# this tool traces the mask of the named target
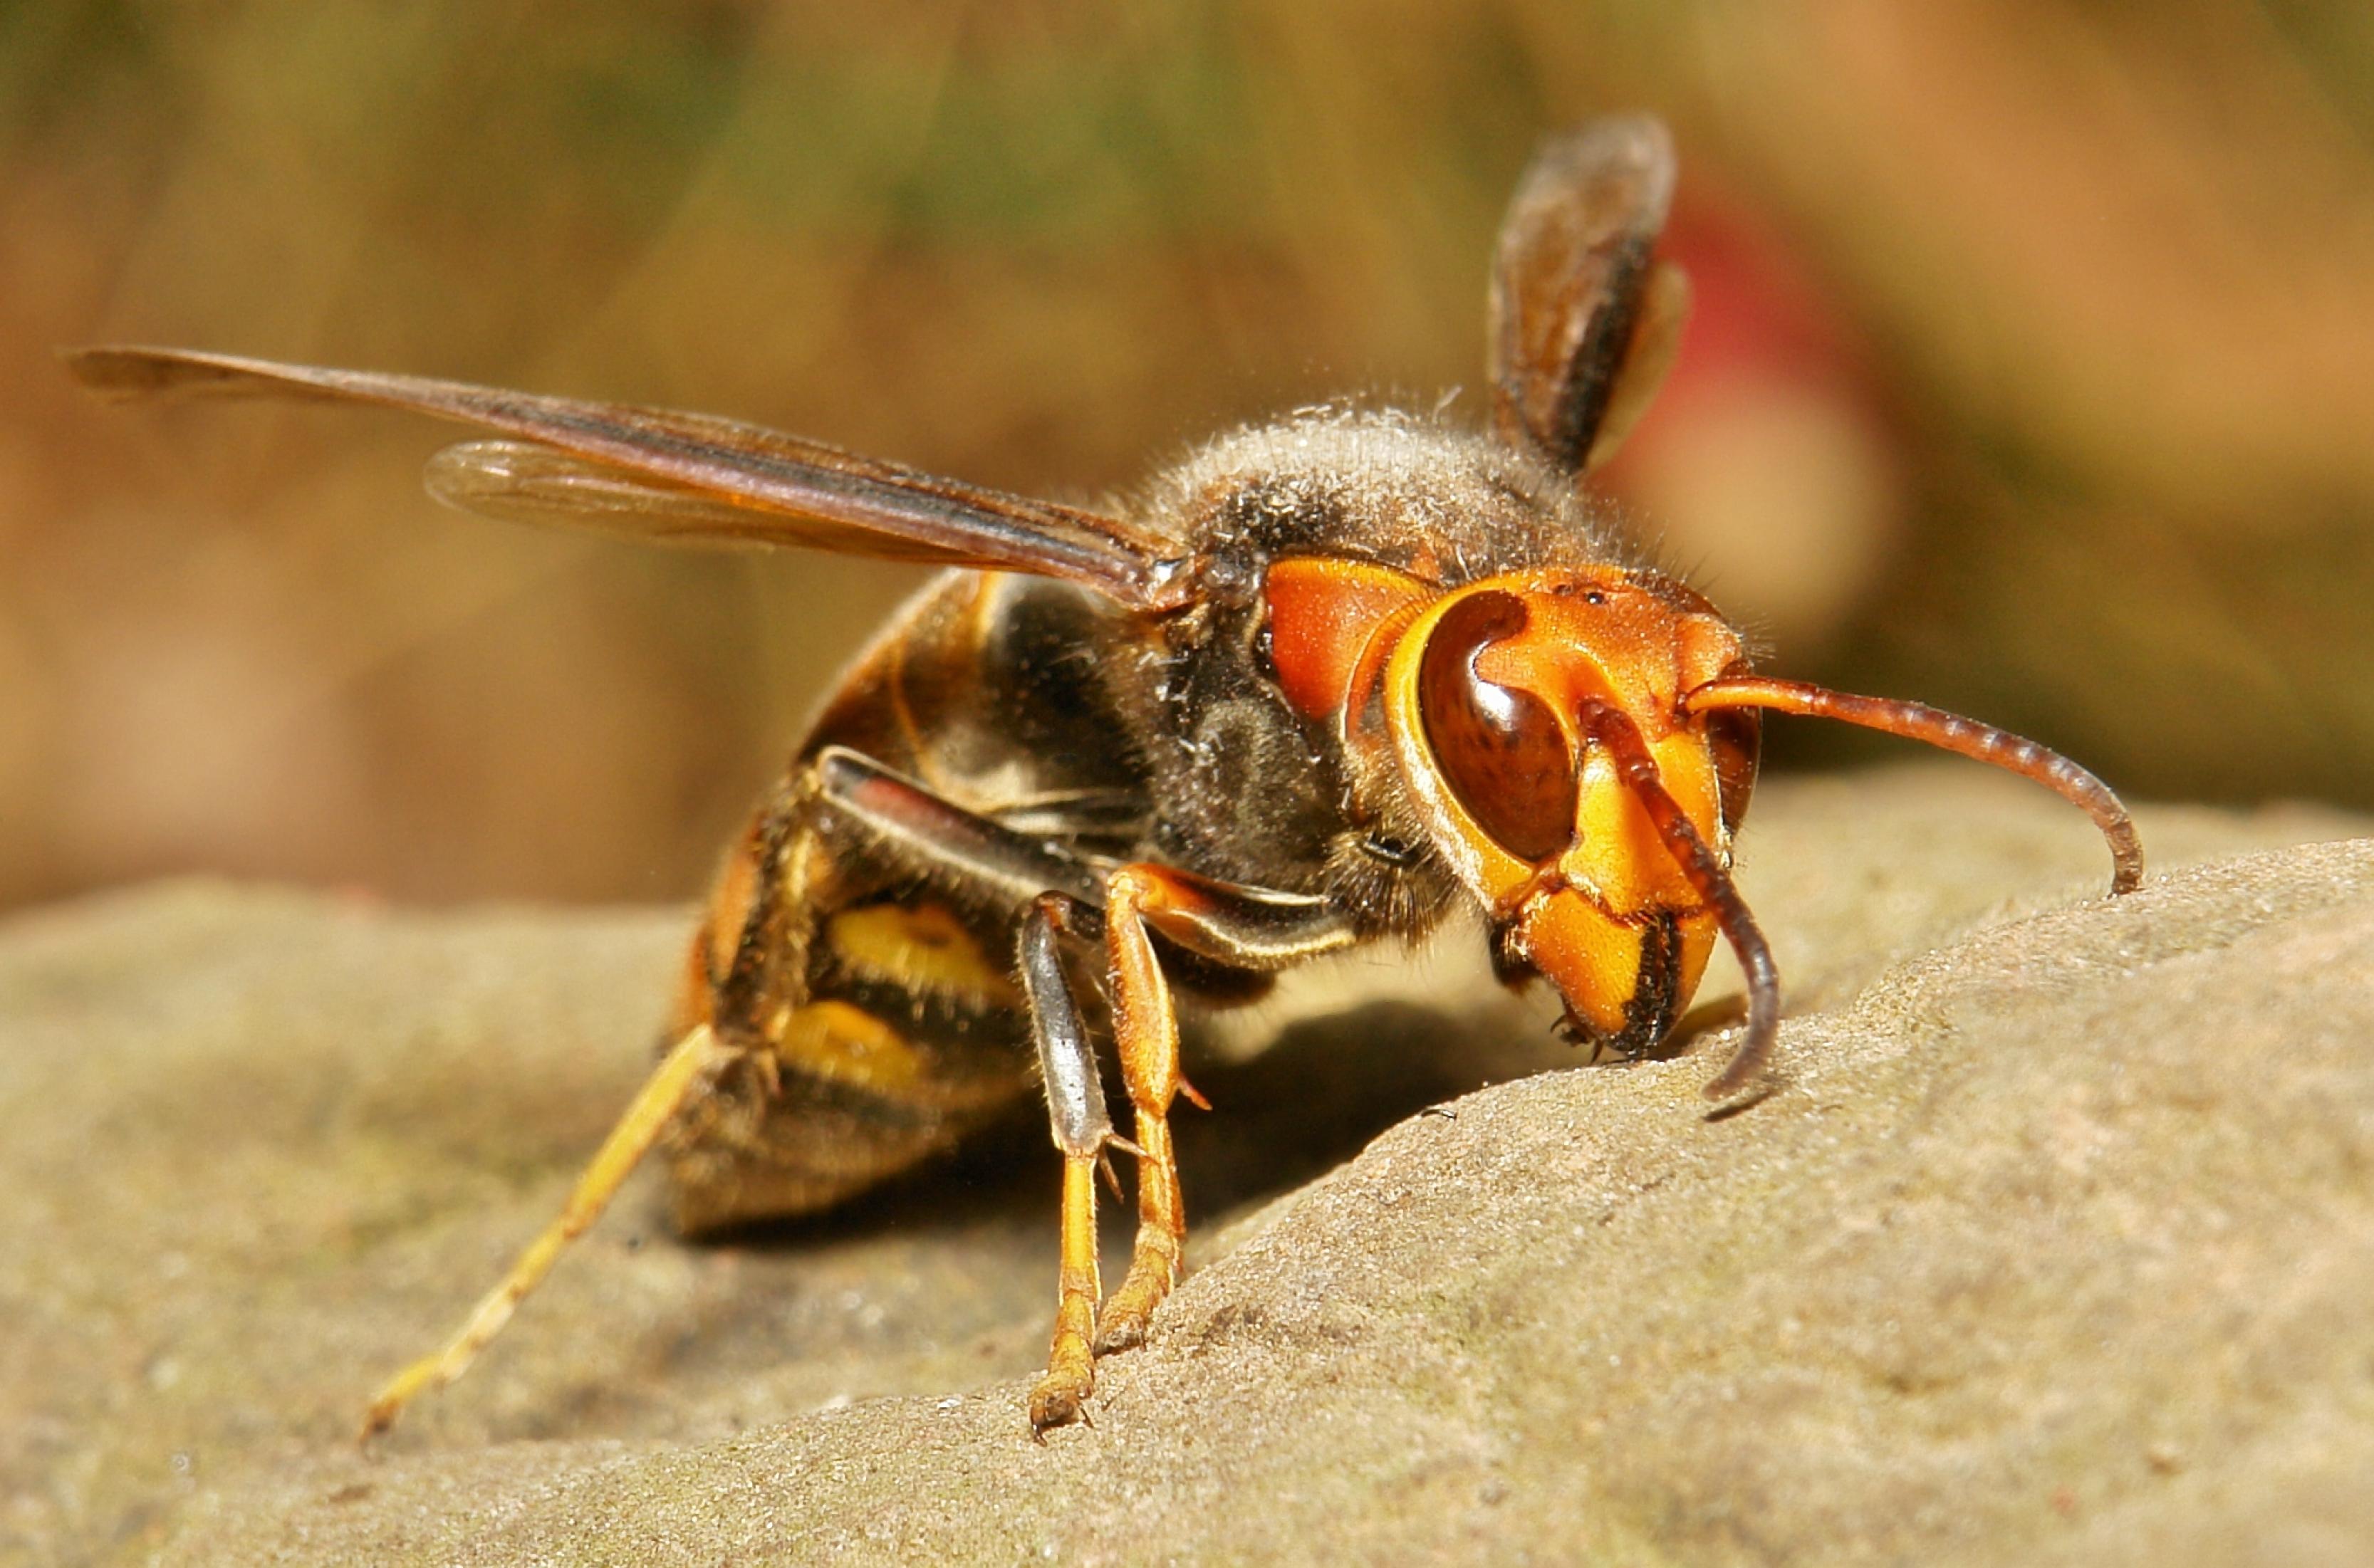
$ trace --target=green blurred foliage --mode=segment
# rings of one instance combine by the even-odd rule
[[[2027,0],[1879,3],[1083,4],[288,4],[35,0],[0,10],[0,899],[7,902],[186,867],[345,882],[408,897],[688,894],[833,673],[913,575],[856,561],[685,556],[529,532],[437,512],[408,477],[436,433],[380,416],[248,407],[126,412],[80,399],[48,360],[56,344],[126,338],[429,372],[734,414],[989,483],[1060,496],[1115,493],[1212,429],[1346,390],[1431,402],[1480,371],[1482,276],[1500,205],[1535,135],[1601,108],[1647,106],[1675,123],[1691,201],[1773,235],[1827,316],[1825,364],[1779,367],[1866,432],[1838,450],[1887,480],[1801,492],[1885,497],[1872,526],[1836,534],[1779,494],[1797,469],[1742,465],[1709,517],[1647,518],[1709,566],[1717,600],[1788,627],[1775,668],[1955,706],[2039,734],[2144,795],[2374,800],[2374,32],[2362,4],[2192,0],[2150,8]],[[1839,591],[1797,613],[1759,602],[1748,565],[1779,555]],[[1876,755],[1851,738],[1790,733],[1784,762]],[[1698,478],[1727,449],[1675,439]]]

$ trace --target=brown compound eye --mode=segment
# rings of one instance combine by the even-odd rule
[[[1475,671],[1475,659],[1487,647],[1523,630],[1528,615],[1519,597],[1497,591],[1475,593],[1446,610],[1429,637],[1417,670],[1418,707],[1433,757],[1463,809],[1493,840],[1516,858],[1542,865],[1564,852],[1572,840],[1579,789],[1571,749],[1550,707],[1533,694],[1483,679]]]

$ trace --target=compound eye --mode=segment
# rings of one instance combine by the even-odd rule
[[[1564,852],[1572,841],[1579,789],[1572,752],[1551,708],[1533,694],[1484,679],[1475,672],[1475,659],[1486,647],[1522,631],[1528,616],[1523,603],[1514,595],[1495,591],[1475,593],[1447,609],[1429,637],[1418,669],[1418,707],[1434,759],[1463,809],[1493,840],[1516,858],[1542,865]]]

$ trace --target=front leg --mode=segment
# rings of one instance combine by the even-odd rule
[[[1038,1028],[1056,1141],[1066,1160],[1063,1291],[1049,1371],[1032,1398],[1032,1423],[1040,1430],[1075,1419],[1092,1383],[1091,1356],[1142,1343],[1148,1319],[1180,1277],[1186,1220],[1167,1117],[1178,1094],[1209,1107],[1181,1072],[1175,1006],[1152,939],[1153,932],[1200,956],[1242,970],[1269,973],[1354,942],[1357,932],[1346,914],[1324,899],[1226,883],[1160,865],[1139,861],[1117,868],[1107,879],[1102,910],[1059,893],[1040,897],[1024,931],[1021,960]],[[1053,951],[1057,931],[1102,943],[1112,986],[1115,1042],[1135,1118],[1140,1227],[1129,1273],[1098,1316],[1092,1340],[1086,1323],[1099,1290],[1091,1173],[1105,1146],[1116,1141],[1105,1115],[1094,1066]]]

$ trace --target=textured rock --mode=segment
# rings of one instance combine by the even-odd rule
[[[1757,807],[1743,876],[1791,983],[1780,1092],[1715,1121],[1696,1094],[1730,1033],[1702,1035],[1679,1059],[1540,1074],[1409,1115],[1490,1073],[1567,1060],[1510,1008],[1461,1006],[1451,1023],[1393,1002],[1287,1028],[1267,1053],[1197,1073],[1220,1107],[1181,1129],[1199,1259],[1145,1349],[1108,1362],[1091,1428],[1029,1440],[1019,1410],[1052,1305],[1054,1164],[1040,1131],[1019,1125],[961,1162],[824,1220],[711,1249],[666,1240],[647,1184],[577,1248],[468,1380],[421,1404],[372,1460],[347,1445],[370,1387],[441,1332],[546,1214],[639,1076],[684,917],[677,914],[395,913],[300,895],[177,883],[18,918],[0,938],[0,1549],[31,1561],[551,1562],[815,1560],[1473,1559],[1476,1561],[2341,1562],[2374,1556],[2374,841],[2242,852],[2366,828],[2330,813],[2145,813],[2153,880],[2116,903],[2083,819],[1967,768],[1774,785]],[[1392,962],[1337,977],[1363,995],[1453,985]]]

